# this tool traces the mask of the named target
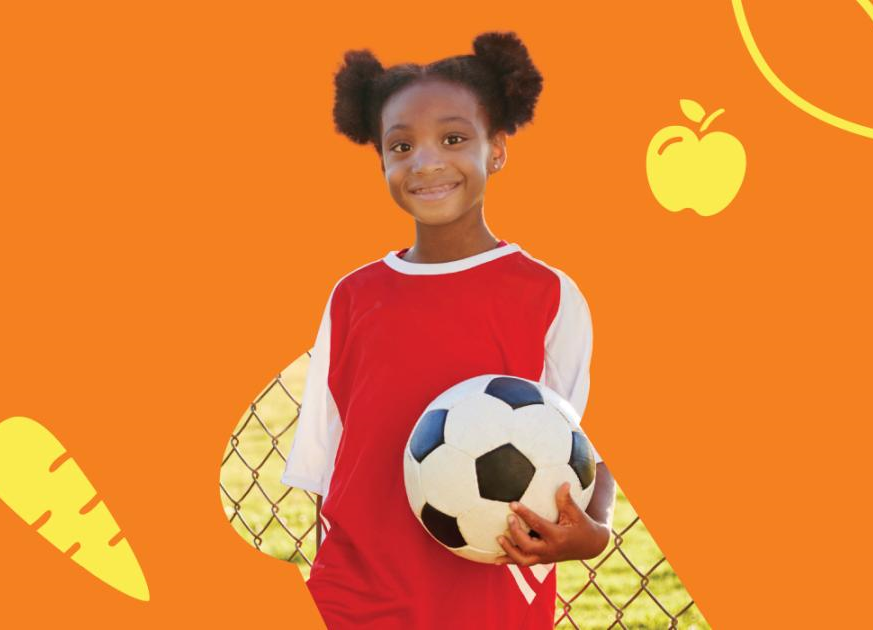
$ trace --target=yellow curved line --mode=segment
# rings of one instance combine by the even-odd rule
[[[807,114],[821,121],[848,132],[867,138],[873,139],[873,128],[836,116],[814,105],[800,96],[779,79],[775,72],[771,69],[761,53],[751,33],[744,11],[742,0],[732,0],[732,5],[743,41],[752,58],[759,70],[775,90],[791,103]],[[873,19],[873,3],[869,0],[856,0],[871,19]]]

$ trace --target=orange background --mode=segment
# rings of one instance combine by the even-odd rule
[[[147,605],[113,591],[68,560],[4,506],[0,511],[4,616],[38,626],[75,622],[75,610],[101,625],[150,628],[197,620],[218,627],[318,627],[319,620],[296,568],[253,551],[228,525],[218,495],[219,462],[232,429],[248,403],[269,380],[311,345],[329,289],[341,275],[412,242],[412,224],[390,199],[373,148],[355,145],[332,131],[332,76],[347,48],[370,47],[385,65],[470,52],[473,37],[484,30],[516,30],[546,79],[534,121],[509,140],[507,166],[489,184],[485,213],[494,233],[571,274],[591,304],[595,335],[591,396],[584,426],[701,610],[715,628],[851,626],[851,602],[866,596],[865,572],[873,557],[856,502],[869,495],[870,220],[873,142],[816,122],[781,98],[756,71],[725,2],[492,4],[448,2],[436,6],[391,2],[290,9],[288,3],[138,3],[31,3],[0,9],[0,108],[0,273],[2,278],[0,418],[25,414],[48,426],[77,459],[129,538],[149,582],[152,599]],[[832,112],[872,125],[873,93],[860,87],[873,54],[873,25],[854,1],[821,3],[815,8],[748,0],[748,19],[766,57],[791,87]],[[679,97],[727,110],[712,127],[737,135],[749,154],[746,180],[733,205],[712,218],[660,209],[647,186],[643,157],[650,137],[663,125],[682,124]]]

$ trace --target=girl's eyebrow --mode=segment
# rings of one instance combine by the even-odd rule
[[[463,117],[459,116],[446,116],[448,117],[443,117],[437,120],[441,123],[453,121],[460,121],[468,124],[472,126],[472,123],[467,119]],[[386,136],[392,131],[396,129],[408,129],[410,126],[406,124],[399,123],[390,127],[385,133]]]

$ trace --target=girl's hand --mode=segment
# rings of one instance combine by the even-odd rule
[[[496,559],[496,564],[516,564],[522,566],[549,563],[572,559],[583,560],[598,556],[606,547],[610,538],[610,529],[608,525],[595,521],[574,502],[569,493],[570,483],[565,483],[556,492],[556,501],[559,512],[558,523],[552,523],[547,521],[523,505],[514,502],[509,505],[515,514],[508,517],[511,541],[503,536],[498,537],[498,542],[507,554]],[[525,532],[518,521],[519,517],[538,534],[539,538],[532,537]]]

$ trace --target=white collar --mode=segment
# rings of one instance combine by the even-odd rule
[[[520,246],[514,243],[509,243],[469,257],[457,260],[439,263],[410,263],[397,255],[400,250],[391,251],[382,259],[389,267],[401,273],[413,275],[434,275],[452,273],[465,270],[521,250]]]

